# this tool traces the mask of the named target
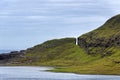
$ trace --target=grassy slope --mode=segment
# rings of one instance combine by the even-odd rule
[[[88,60],[87,62],[85,61],[86,62],[78,65],[74,65],[66,68],[59,68],[51,71],[53,71],[60,72],[58,71],[63,72],[71,72],[83,74],[115,74],[120,75],[120,64],[114,62],[113,60],[118,61],[120,61],[120,57],[118,56],[120,56],[120,52],[119,50],[120,48],[115,48],[113,49],[115,52],[116,53],[110,56],[107,56],[103,58],[100,57],[100,55],[92,56],[86,54],[86,52],[84,55],[84,53],[80,55],[78,55],[85,58],[81,59],[82,61],[87,60]],[[80,59],[78,63],[82,62],[80,61]],[[78,50],[81,50],[81,49],[78,48]],[[84,50],[82,50],[82,51],[84,52]],[[79,54],[79,51],[78,52]]]
[[[50,42],[46,42],[41,45],[39,45],[29,50],[27,50],[27,54],[25,54],[25,57],[20,59],[20,61],[18,58],[18,62],[20,62],[20,64],[24,63],[23,66],[24,64],[27,65],[25,64],[32,65],[38,65],[53,66],[69,66],[78,65],[85,64],[87,63],[95,60],[99,58],[97,57],[91,57],[91,55],[86,54],[86,53],[83,49],[76,45],[75,44],[75,39],[73,39],[73,40],[69,42],[66,42],[63,44],[59,41],[62,40],[66,41],[64,39],[60,39],[61,40],[56,40],[54,41],[60,44],[58,45],[53,47],[51,47],[51,43],[52,41],[55,44],[52,39]],[[47,49],[46,47],[42,47],[44,46],[46,46],[47,44]],[[53,43],[52,45],[53,46]]]
[[[101,57],[99,55],[95,56],[88,55],[84,50],[85,49],[80,48],[79,46],[75,44],[75,39],[73,38],[67,38],[56,40],[51,40],[44,43],[40,45],[38,45],[32,48],[27,50],[27,52],[24,56],[23,58],[14,58],[10,60],[14,63],[11,65],[20,65],[37,66],[47,66],[64,67],[61,71],[61,68],[60,68],[54,71],[58,71],[73,72],[78,73],[80,68],[81,67],[85,67],[90,63],[94,62],[100,59]],[[16,64],[16,62],[18,63],[20,64]],[[69,40],[71,41],[68,41]]]
[[[104,25],[97,29],[93,31],[83,35],[78,38],[84,40],[84,41],[80,44],[79,44],[82,48],[84,50],[82,50],[79,48],[76,49],[76,52],[78,49],[77,55],[82,56],[80,57],[84,57],[84,59],[79,60],[78,64],[79,63],[81,64],[77,65],[74,65],[68,68],[60,68],[52,71],[58,71],[65,72],[63,71],[70,72],[80,73],[87,74],[116,74],[120,75],[120,15],[116,15],[118,16],[115,16],[108,20]],[[87,60],[88,60],[88,62],[82,63],[79,62],[83,61]],[[80,50],[84,54],[80,55],[78,54],[80,53],[82,53],[78,51]],[[84,42],[85,40],[85,44],[83,44]],[[84,45],[85,46],[81,46],[82,43],[82,45]],[[86,55],[86,56],[84,55],[85,53]],[[100,45],[101,44],[103,45]],[[109,44],[111,45],[108,45]],[[89,56],[91,57],[88,57]]]
[[[86,36],[87,37],[89,35],[93,35],[93,37],[98,38],[103,38],[107,39],[112,37],[110,36],[116,35],[120,35],[120,15],[118,15],[113,17],[107,21],[106,22],[105,24],[104,24],[100,27],[99,28],[88,33],[83,35],[84,36],[79,36],[81,37],[85,37]]]
[[[57,71],[60,72],[58,71],[65,72],[71,72],[83,74],[115,74],[120,75],[120,64],[117,64],[112,61],[113,59],[118,60],[120,60],[119,58],[120,52],[116,53],[114,55],[105,57],[103,58],[101,58],[99,57],[95,59],[97,60],[91,61],[88,63],[75,66],[77,65],[75,65],[68,68],[69,67],[65,68],[61,68],[53,70],[53,71]],[[118,50],[119,52],[119,49]]]
[[[116,15],[118,16],[115,16],[108,20],[104,25],[97,29],[84,35],[79,37],[80,38],[84,39],[86,42],[87,47],[83,47],[83,48],[88,51],[87,52],[88,54],[96,56],[99,55],[101,56],[101,59],[99,59],[86,65],[75,71],[75,72],[82,73],[90,73],[97,74],[95,73],[100,74],[120,74],[120,15]],[[74,69],[70,69],[73,70],[74,72]],[[104,45],[99,45],[102,44]],[[99,44],[97,43],[101,43]]]

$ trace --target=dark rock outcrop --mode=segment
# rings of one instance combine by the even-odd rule
[[[118,16],[113,17],[107,21],[104,25],[93,31],[83,35],[78,38],[78,45],[83,48],[84,48],[87,53],[90,54],[100,53],[102,56],[114,54],[113,53],[112,51],[106,51],[106,49],[117,46],[120,46],[120,15],[116,15]],[[110,27],[111,26],[113,27]]]
[[[0,63],[4,63],[9,62],[9,59],[15,58],[19,57],[19,58],[24,56],[25,52],[25,50],[20,50],[22,51],[13,51],[9,53],[6,53],[0,54]]]

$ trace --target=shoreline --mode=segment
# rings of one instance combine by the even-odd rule
[[[68,68],[70,67],[62,67],[48,66],[27,66],[23,65],[25,66],[22,66],[18,65],[20,66],[16,65],[5,65],[7,66],[4,65],[2,66],[0,66],[0,68],[3,67],[32,67],[41,68],[39,67],[44,68],[49,68],[45,70],[42,71],[44,71],[56,73],[68,73],[82,75],[93,75],[106,76],[120,76],[119,74],[99,74],[95,73],[97,74],[93,73],[95,74],[91,73],[82,73],[74,72],[70,71],[72,72],[68,71],[70,72],[66,71],[60,71],[60,69]]]

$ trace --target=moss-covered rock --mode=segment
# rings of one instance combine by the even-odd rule
[[[118,16],[115,16],[110,19],[102,26],[95,30],[83,35],[78,38],[78,42],[79,46],[80,46],[85,49],[88,54],[96,54],[94,53],[98,54],[98,53],[105,56],[105,55],[109,55],[113,54],[113,51],[112,50],[110,51],[107,50],[112,47],[120,46],[120,15],[116,15]],[[96,49],[98,50],[95,50]]]

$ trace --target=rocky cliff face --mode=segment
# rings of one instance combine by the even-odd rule
[[[9,53],[6,53],[0,54],[0,64],[4,64],[8,62],[10,62],[10,60],[16,58],[20,58],[24,57],[25,52],[26,54],[25,50],[20,50],[22,51],[13,51]]]
[[[118,16],[115,16],[108,20],[104,25],[93,31],[83,35],[78,38],[78,42],[79,46],[85,49],[88,54],[93,54],[93,55],[98,53],[102,55],[102,56],[109,55],[113,54],[114,53],[113,50],[108,50],[111,48],[116,47],[120,47],[120,15],[116,15]]]

